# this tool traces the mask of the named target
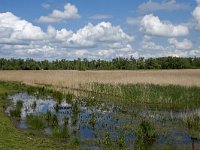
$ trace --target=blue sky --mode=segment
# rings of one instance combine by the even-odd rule
[[[84,58],[93,59],[109,59],[120,56],[125,57],[135,56],[136,58],[141,57],[161,57],[166,56],[189,57],[200,57],[200,0],[134,0],[74,0],[14,0],[0,0],[0,57],[9,58],[23,58],[46,59],[64,59]]]

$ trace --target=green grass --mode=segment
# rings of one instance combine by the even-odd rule
[[[200,131],[200,117],[198,115],[194,115],[192,116],[191,116],[185,119],[184,122],[188,128],[188,129],[197,130],[195,131]]]
[[[198,87],[185,87],[174,85],[164,85],[166,86],[147,84],[116,84],[118,85],[104,84],[94,83],[89,85],[94,93],[101,93],[102,95],[106,95],[112,97],[117,100],[118,103],[120,99],[123,104],[127,103],[128,105],[131,103],[148,105],[153,107],[171,109],[179,109],[196,108],[200,107],[200,88]],[[87,87],[88,85],[84,86]]]
[[[64,137],[64,139],[69,138],[69,134],[68,129],[67,127],[56,127],[58,128],[54,128],[52,129],[52,133],[53,137],[59,138],[63,139]]]
[[[6,95],[12,93],[21,91],[26,89],[26,86],[22,84],[14,83],[8,83],[0,82],[0,149],[3,150],[9,150],[13,149],[18,150],[18,149],[25,150],[46,150],[59,150],[70,149],[68,150],[75,149],[79,149],[79,147],[75,145],[71,144],[66,144],[60,141],[50,138],[52,137],[48,137],[38,136],[33,134],[29,131],[22,131],[18,129],[12,124],[11,119],[4,114],[5,109],[4,105],[5,106],[9,105],[9,101],[6,99]]]

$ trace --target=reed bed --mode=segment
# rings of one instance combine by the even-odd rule
[[[58,87],[63,87],[75,89],[78,89],[80,84],[91,83],[95,82],[99,83],[108,84],[120,84],[118,83],[125,84],[151,84],[168,85],[170,84],[184,86],[196,86],[200,87],[200,69],[192,70],[152,70],[130,71],[78,71],[66,70],[68,71],[60,70],[49,70],[27,71],[0,71],[0,80],[5,81],[15,81],[22,82],[28,84],[35,84],[50,85]]]
[[[90,88],[91,93],[90,97],[95,97],[95,94],[98,94],[103,95],[109,99],[113,97],[118,102],[116,103],[120,103],[120,101],[125,104],[129,105],[134,103],[135,104],[150,105],[148,106],[156,107],[160,109],[162,108],[171,109],[184,109],[199,108],[200,106],[200,88],[198,87],[186,87],[175,85],[167,85],[163,86],[150,84],[115,84],[117,85],[107,84],[94,83],[90,84],[85,84],[80,86],[81,88],[85,88],[89,89]]]

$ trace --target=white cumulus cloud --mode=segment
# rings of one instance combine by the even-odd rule
[[[69,3],[67,3],[64,7],[64,11],[56,10],[58,9],[54,10],[53,11],[53,12],[47,16],[41,16],[39,19],[40,22],[50,23],[53,22],[58,22],[65,19],[75,19],[80,18],[80,15],[78,14],[78,10],[75,5],[73,5]]]
[[[122,56],[126,57],[131,55],[138,56],[137,52],[132,48],[131,43],[134,39],[134,36],[131,36],[124,32],[120,26],[114,26],[109,22],[101,22],[95,25],[89,23],[83,27],[76,31],[67,30],[65,28],[58,30],[52,26],[48,26],[46,32],[41,29],[40,27],[36,26],[29,22],[20,18],[9,12],[5,13],[0,13],[0,56],[3,57],[9,58],[13,57],[28,58],[28,57],[38,59],[52,59],[71,58],[84,57],[97,59],[110,58],[118,56]]]
[[[144,32],[146,34],[157,36],[169,37],[173,37],[184,36],[189,34],[189,31],[187,27],[183,25],[174,25],[168,22],[162,22],[159,18],[159,17],[152,15],[154,14],[148,14],[150,15],[145,15],[141,21],[141,26],[140,30]]]
[[[22,20],[22,19],[16,16],[9,12],[5,12],[7,13],[0,13],[0,37],[4,40],[10,39],[13,40],[39,40],[44,38],[45,34],[41,29],[40,27],[32,25],[31,23],[26,21],[27,20]]]
[[[185,50],[193,48],[192,47],[192,42],[190,40],[186,39],[185,39],[181,42],[177,41],[177,39],[173,38],[169,39],[168,41],[171,45],[175,46],[176,49]]]
[[[72,34],[74,35],[67,41],[78,44],[82,46],[89,44],[89,46],[94,46],[94,44],[101,43],[101,44],[106,43],[104,44],[111,43],[119,42],[121,43],[125,42],[126,43],[131,41],[135,38],[132,36],[130,36],[123,31],[120,26],[112,26],[112,24],[108,22],[102,22],[98,24],[94,26],[94,25],[90,23],[81,29],[79,29],[76,33]]]
[[[152,41],[151,42],[151,37],[146,35],[145,34],[143,41],[139,44],[142,46],[140,47],[146,50],[163,50],[166,49],[162,46],[157,44]]]
[[[192,13],[193,16],[196,21],[197,25],[196,23],[197,30],[198,28],[200,31],[200,0],[198,0],[196,1],[198,5],[197,6]]]

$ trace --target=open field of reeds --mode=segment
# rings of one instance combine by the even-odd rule
[[[79,84],[91,83],[96,82],[105,84],[109,83],[114,84],[120,83],[124,84],[129,83],[138,84],[136,83],[143,84],[152,84],[167,85],[169,84],[185,86],[200,86],[200,69],[194,70],[155,70],[133,71],[68,71],[62,71],[54,70],[48,71],[44,70],[36,71],[0,71],[0,80],[7,81],[17,81],[29,84],[40,84],[58,86],[58,87],[79,88]]]

